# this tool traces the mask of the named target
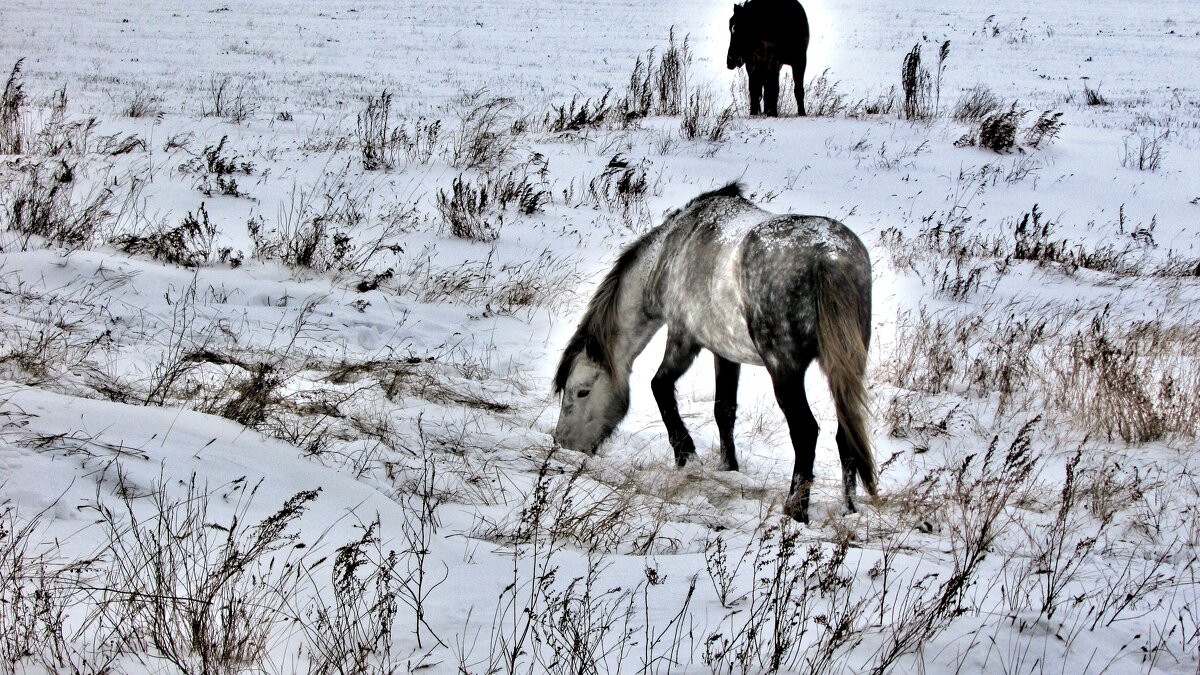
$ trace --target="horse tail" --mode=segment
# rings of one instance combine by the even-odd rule
[[[870,305],[869,288],[864,296],[860,280],[845,266],[827,262],[817,272],[817,325],[818,359],[826,375],[835,405],[839,426],[864,487],[869,494],[876,496],[876,473],[867,426],[867,396],[865,386],[867,355],[870,337]]]

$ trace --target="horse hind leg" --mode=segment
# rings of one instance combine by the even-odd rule
[[[696,456],[694,443],[679,413],[675,391],[676,381],[687,371],[699,352],[699,346],[690,337],[675,331],[669,330],[664,358],[651,382],[651,387],[665,425],[677,466],[682,467],[691,459]]]
[[[808,523],[811,487],[814,479],[815,448],[819,430],[817,422],[809,406],[804,386],[804,373],[811,358],[791,365],[785,370],[773,369],[768,366],[777,400],[787,421],[795,455],[795,462],[789,495],[784,505],[785,514],[802,523]]]
[[[721,468],[724,470],[735,471],[739,469],[733,435],[736,418],[737,402],[737,390],[740,373],[740,364],[714,354],[714,365],[716,380],[715,405],[715,418],[719,433],[721,449],[723,458]]]
[[[794,93],[797,105],[798,116],[807,116],[805,105],[804,85],[804,81],[806,66],[806,55],[801,55],[792,66],[794,85]]]
[[[858,513],[854,498],[857,489],[858,475],[857,457],[846,449],[849,447],[849,439],[845,431],[846,424],[839,415],[839,426],[835,436],[841,462],[843,478],[844,503],[848,513]]]
[[[830,389],[833,394],[838,423],[838,429],[835,437],[842,467],[845,506],[849,513],[857,512],[854,499],[860,474],[865,477],[865,486],[870,494],[875,494],[874,477],[875,469],[870,454],[865,423],[865,392],[862,388],[862,374],[857,372],[853,382],[835,382],[833,378],[829,378]]]

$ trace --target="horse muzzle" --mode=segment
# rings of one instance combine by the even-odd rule
[[[567,450],[586,453],[590,455],[594,455],[598,446],[596,443],[590,444],[585,442],[576,435],[573,435],[560,429],[556,429],[552,436],[552,441],[557,445]]]
[[[552,434],[552,440],[554,444],[568,450],[580,450],[578,439],[572,437],[570,433],[563,429],[561,425],[556,428]]]

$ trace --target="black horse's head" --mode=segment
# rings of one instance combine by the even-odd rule
[[[748,49],[747,44],[747,13],[743,4],[734,4],[733,13],[729,21],[730,43],[727,55],[727,66],[731,71],[745,64]]]

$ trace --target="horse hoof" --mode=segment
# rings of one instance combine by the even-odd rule
[[[678,468],[682,468],[686,466],[689,461],[697,458],[696,452],[691,452],[681,453],[676,455],[676,464]]]
[[[809,524],[809,518],[807,508],[802,507],[797,504],[785,503],[784,508],[785,515],[800,523],[807,525]]]

